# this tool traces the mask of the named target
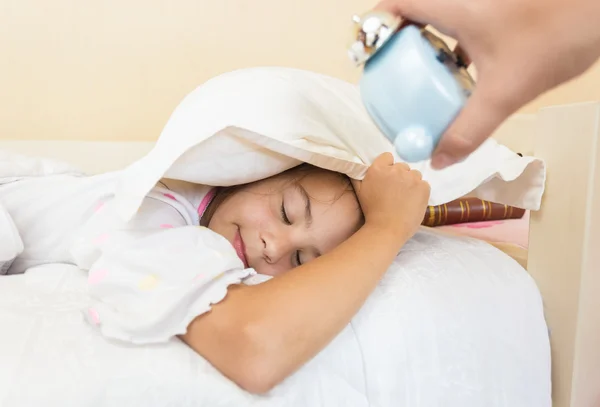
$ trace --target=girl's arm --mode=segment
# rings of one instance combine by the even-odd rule
[[[376,160],[362,183],[357,183],[357,192],[365,217],[365,225],[349,239],[330,252],[285,274],[258,285],[231,287],[225,300],[215,305],[211,311],[196,318],[189,326],[183,340],[224,374],[243,388],[254,393],[265,393],[317,354],[346,326],[376,286],[379,280],[391,264],[400,249],[417,229],[428,201],[429,187],[416,171],[410,171],[405,164],[393,164],[391,155],[385,154]]]
[[[329,253],[276,278],[255,286],[231,286],[225,300],[215,305],[209,313],[200,316],[193,321],[182,339],[223,373],[243,388],[251,392],[260,393],[266,392],[314,356],[344,328],[374,288],[406,239],[395,236],[386,230],[381,230],[365,225],[352,237]]]

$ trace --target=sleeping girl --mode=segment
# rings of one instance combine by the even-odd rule
[[[304,164],[264,180],[234,187],[214,188],[163,178],[145,198],[135,217],[127,223],[118,218],[113,205],[114,173],[92,176],[56,175],[7,181],[0,185],[0,233],[4,247],[4,274],[17,274],[46,263],[70,263],[88,272],[90,303],[83,315],[105,337],[136,344],[157,343],[180,339],[241,387],[256,394],[268,391],[317,354],[349,323],[404,245],[419,228],[428,201],[429,187],[418,172],[401,163],[395,163],[387,152],[376,159],[362,181],[352,181],[344,175]],[[5,256],[9,248],[13,248],[13,256]]]

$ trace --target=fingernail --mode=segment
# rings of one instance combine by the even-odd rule
[[[431,163],[432,168],[437,169],[442,169],[447,167],[455,163],[455,160],[453,159],[448,155],[444,153],[439,153],[432,158]]]

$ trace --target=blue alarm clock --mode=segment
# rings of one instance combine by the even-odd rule
[[[444,41],[426,29],[410,24],[400,28],[401,19],[384,12],[372,12],[360,17],[353,17],[356,25],[356,39],[348,53],[357,65],[365,64],[359,86],[362,100],[367,111],[379,129],[394,145],[399,156],[408,163],[429,159],[443,134],[464,105],[475,85],[466,65],[447,45]]]

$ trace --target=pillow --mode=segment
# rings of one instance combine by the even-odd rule
[[[361,350],[371,406],[410,406],[415,407],[434,406],[457,407],[477,406],[496,407],[551,407],[550,344],[541,295],[532,277],[510,257],[482,241],[459,237],[448,237],[428,228],[420,232],[406,244],[376,290],[351,322]]]
[[[245,69],[224,74],[206,82],[186,97],[174,111],[150,153],[127,168],[123,173],[116,191],[117,207],[122,217],[129,219],[139,206],[144,196],[162,176],[207,185],[223,186],[254,181],[276,174],[303,162],[340,172],[361,180],[372,161],[383,152],[393,152],[393,146],[377,128],[364,109],[357,86],[328,76],[297,69],[270,67]],[[538,209],[544,188],[545,170],[543,162],[531,157],[521,157],[490,139],[462,163],[441,171],[434,171],[427,161],[413,164],[432,186],[430,205],[439,205],[468,194],[483,199],[527,209]]]

